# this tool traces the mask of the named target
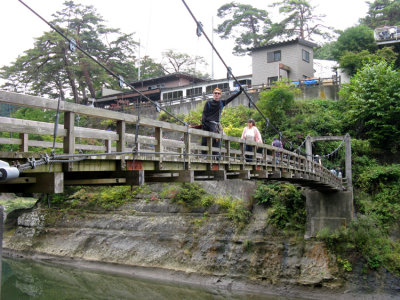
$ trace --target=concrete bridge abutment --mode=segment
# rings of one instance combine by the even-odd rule
[[[327,228],[331,231],[333,231],[341,226],[348,226],[352,219],[354,214],[353,197],[353,190],[343,191],[338,191],[329,193],[325,193],[313,190],[305,189],[302,194],[306,197],[306,205],[307,219],[306,224],[305,239],[311,238],[316,236],[320,230]]]

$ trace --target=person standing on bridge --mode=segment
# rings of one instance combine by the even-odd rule
[[[273,139],[272,146],[279,148],[283,148],[283,145],[281,141],[276,137]],[[281,156],[281,152],[277,152],[275,153],[276,159],[276,163],[279,164],[280,164]]]
[[[243,89],[241,86],[239,92],[231,96],[225,100],[221,100],[222,92],[220,88],[215,88],[213,92],[213,99],[207,101],[205,104],[202,115],[202,129],[206,131],[217,133],[222,133],[222,127],[220,123],[221,114],[224,107],[231,102],[242,93]],[[220,143],[219,139],[213,139],[212,143],[212,147],[219,147]],[[202,146],[207,146],[207,138],[203,136],[202,141]],[[203,154],[207,154],[207,151],[202,151]],[[217,154],[216,152],[213,152],[213,156]]]
[[[247,141],[249,140],[258,143],[262,143],[262,140],[261,135],[258,129],[254,120],[253,119],[249,119],[247,125],[243,130],[241,138],[246,140]],[[248,145],[246,144],[245,151],[253,151],[254,146]],[[246,155],[246,161],[253,161],[253,155]]]

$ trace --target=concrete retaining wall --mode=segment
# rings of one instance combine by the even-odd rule
[[[315,237],[320,230],[327,228],[331,230],[335,230],[341,226],[347,226],[351,221],[354,215],[353,200],[353,191],[340,191],[332,193],[323,193],[312,190],[305,190],[304,194],[306,198],[306,204],[307,218],[305,238]]]
[[[300,88],[302,92],[296,99],[318,99],[339,100],[338,92],[340,87],[334,85],[330,86],[326,86],[320,85],[321,86],[301,87]],[[171,113],[175,115],[180,114],[188,114],[191,110],[195,110],[198,105],[202,105],[203,100],[195,100],[186,102],[176,103],[172,105],[165,106],[171,109]],[[232,107],[242,105],[247,106],[249,105],[249,101],[245,94],[242,94],[234,100],[228,105]],[[143,116],[156,119],[159,114],[154,107],[142,109],[141,114]],[[259,92],[255,93],[248,93],[252,97],[252,101],[256,104],[259,99]]]

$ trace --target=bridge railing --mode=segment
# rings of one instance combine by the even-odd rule
[[[301,155],[290,151],[229,136],[209,132],[147,118],[139,118],[134,115],[120,113],[113,111],[65,102],[61,102],[59,110],[64,114],[64,124],[58,124],[57,136],[58,140],[54,145],[56,152],[71,155],[79,153],[97,154],[102,153],[109,158],[117,159],[112,153],[134,161],[151,161],[156,162],[156,169],[160,170],[177,169],[202,169],[202,165],[209,165],[205,170],[223,169],[229,171],[244,171],[249,170],[262,178],[269,177],[264,172],[289,179],[297,176],[306,179],[310,175],[322,182],[339,187],[343,186],[341,180],[319,164]],[[0,147],[2,147],[0,158],[26,158],[33,155],[32,150],[35,148],[45,152],[51,151],[53,146],[52,138],[55,124],[8,117],[0,117]],[[44,110],[57,110],[57,101],[39,97],[0,91],[0,103],[26,107],[32,107]],[[75,126],[77,114],[87,116],[91,118],[113,120],[116,130],[108,130]],[[212,147],[212,139],[217,139],[221,141],[221,147]],[[255,146],[251,152],[245,150],[247,145]],[[207,140],[207,146],[201,146],[202,137]],[[140,130],[140,135],[135,135],[137,122]],[[252,160],[245,158],[252,155]]]

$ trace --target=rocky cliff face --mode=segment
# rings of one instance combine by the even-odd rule
[[[170,203],[169,199],[154,201],[138,196],[137,200],[111,212],[97,211],[54,211],[50,213],[45,209],[37,208],[18,217],[18,226],[13,234],[5,237],[4,246],[11,249],[37,252],[65,257],[73,257],[88,260],[182,271],[192,273],[241,279],[258,283],[340,287],[342,283],[334,257],[329,254],[322,243],[315,241],[305,241],[301,238],[290,238],[284,237],[267,224],[267,211],[261,206],[252,206],[253,212],[249,225],[239,229],[217,206],[210,207],[207,211],[194,209],[190,210],[182,206]],[[230,186],[220,186],[228,183],[205,183],[202,187],[214,193],[219,190],[227,191],[243,198],[251,205],[250,191],[255,187],[238,181]],[[160,186],[153,185],[153,193],[159,192]]]

